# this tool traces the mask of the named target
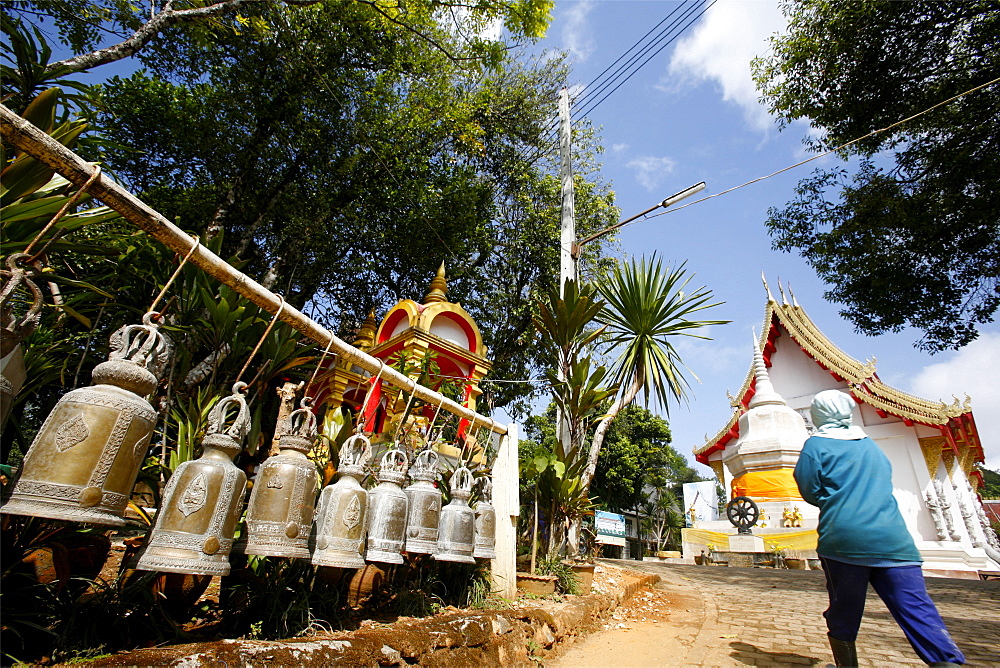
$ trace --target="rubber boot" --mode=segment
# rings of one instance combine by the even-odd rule
[[[828,636],[835,662],[837,668],[858,668],[858,663],[855,641],[847,641],[841,640]]]

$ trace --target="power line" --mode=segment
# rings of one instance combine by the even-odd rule
[[[877,134],[883,133],[928,113],[942,106],[987,87],[1000,82],[1000,77],[994,79],[935,104],[917,113],[889,125],[847,142],[827,151],[771,173],[751,180],[728,189],[693,201],[687,204],[648,216],[632,222],[638,222],[678,211],[688,207],[729,193],[780,174],[842,150],[852,145]]]
[[[574,107],[583,107],[577,114],[579,118],[590,114],[600,105],[668,46],[676,41],[689,27],[706,13],[718,0],[713,0],[706,5],[700,6],[697,2],[687,6],[682,13],[622,65],[617,68],[610,76],[591,91],[590,87],[645,40],[648,36],[682,9],[683,4],[676,8],[620,56],[600,74],[587,85],[587,92],[572,102]],[[545,137],[546,152],[557,145],[557,130],[558,120],[549,125]],[[635,63],[644,58],[637,66]],[[594,98],[603,94],[598,100]]]
[[[706,6],[672,37],[664,43],[617,85],[600,99],[580,111],[580,115],[586,115],[592,112],[612,94],[628,81],[652,59],[680,37],[680,35],[711,8],[718,0],[712,0],[712,2]]]

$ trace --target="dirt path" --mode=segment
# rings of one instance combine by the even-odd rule
[[[711,598],[702,596],[683,576],[661,575],[664,579],[656,588],[642,591],[619,607],[602,631],[582,638],[565,650],[555,659],[545,663],[546,668],[644,668],[650,666],[699,666],[726,665],[731,661],[715,647],[719,644],[715,605]]]

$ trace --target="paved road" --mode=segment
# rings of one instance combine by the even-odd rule
[[[658,622],[651,621],[624,631],[609,630],[597,634],[571,647],[556,665],[565,666],[607,665],[607,657],[615,657],[614,665],[705,666],[752,666],[825,665],[833,659],[826,642],[825,624],[821,614],[827,602],[823,572],[786,570],[690,566],[615,560],[613,564],[658,574],[663,580],[657,587],[670,598],[685,601],[682,607]],[[1000,582],[927,578],[928,589],[970,666],[1000,666]],[[858,641],[859,657],[862,666],[923,666],[879,598],[871,590]],[[640,653],[636,644],[644,645],[645,651]]]

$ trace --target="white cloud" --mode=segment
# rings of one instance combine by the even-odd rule
[[[563,15],[563,26],[562,35],[563,47],[572,57],[581,62],[587,60],[594,51],[596,47],[591,29],[587,21],[588,17],[594,6],[593,0],[582,0],[578,2],[568,3],[568,8]]]
[[[952,394],[964,400],[966,393],[972,398],[972,408],[985,453],[987,466],[995,470],[1000,469],[1000,430],[996,418],[1000,413],[1000,387],[996,384],[1000,374],[1000,332],[981,333],[978,339],[951,355],[950,359],[927,366],[916,375],[910,385],[913,393],[928,399],[940,399],[952,403]]]
[[[612,152],[618,154],[623,153],[629,148],[629,144],[625,143],[616,143],[611,146]]]
[[[660,187],[665,177],[673,173],[676,167],[676,162],[668,157],[643,156],[635,158],[628,162],[626,166],[634,170],[636,175],[636,179],[647,191],[655,191]]]
[[[787,24],[775,0],[719,0],[706,13],[700,22],[678,43],[669,66],[669,73],[677,81],[714,81],[721,86],[724,100],[733,102],[742,107],[747,123],[763,132],[772,126],[772,120],[766,110],[758,101],[758,94],[750,73],[750,61],[756,56],[765,54],[769,47],[767,40],[774,32],[784,32]]]

